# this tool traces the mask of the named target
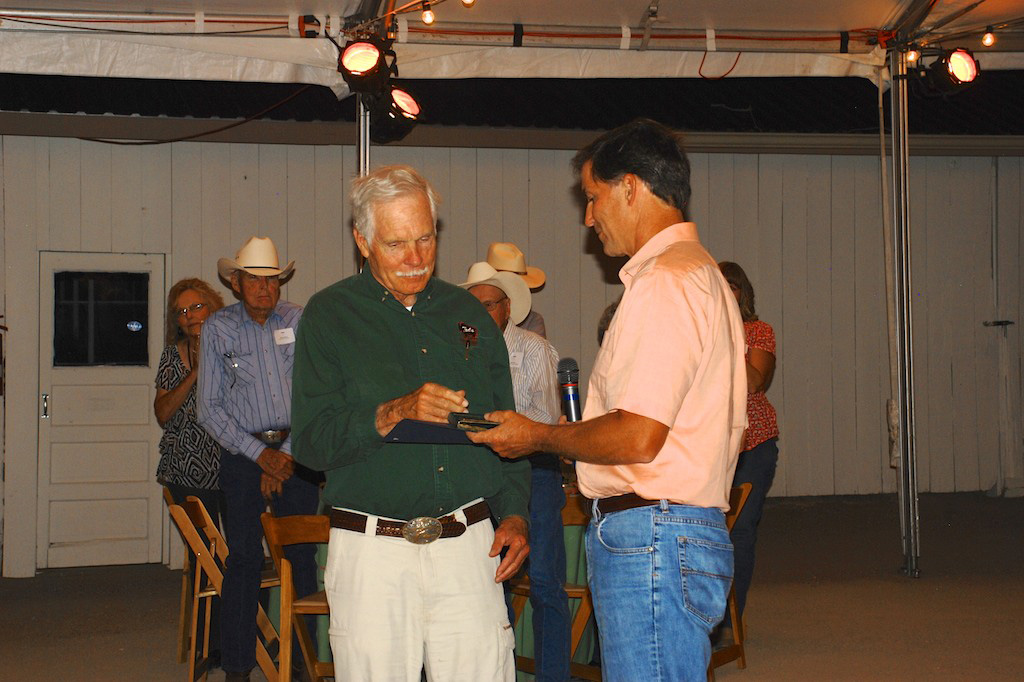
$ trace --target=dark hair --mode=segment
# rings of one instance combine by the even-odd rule
[[[217,292],[206,282],[197,278],[186,278],[179,281],[172,286],[168,294],[165,327],[165,341],[166,345],[172,345],[185,336],[178,324],[178,312],[175,308],[176,300],[184,291],[191,290],[196,291],[203,299],[204,304],[209,307],[211,313],[216,311],[223,307],[224,303],[221,295]]]
[[[591,161],[591,173],[595,179],[605,183],[615,183],[627,173],[634,174],[646,184],[652,193],[681,212],[685,209],[690,198],[690,168],[680,134],[661,124],[649,119],[637,119],[604,134],[582,149],[574,156],[572,164],[576,174],[580,175],[585,164]]]
[[[719,263],[719,267],[724,277],[729,284],[738,288],[740,292],[739,304],[742,320],[746,322],[758,320],[755,308],[755,295],[752,285],[741,266],[733,262],[723,261]]]

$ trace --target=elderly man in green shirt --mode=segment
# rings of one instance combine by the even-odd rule
[[[331,611],[330,638],[338,679],[417,682],[425,668],[429,680],[514,680],[514,640],[500,583],[515,574],[528,554],[527,528],[530,464],[503,460],[488,449],[469,445],[385,443],[381,439],[403,418],[446,423],[449,412],[515,409],[508,357],[502,334],[477,300],[469,292],[435,278],[437,194],[413,168],[388,165],[352,182],[354,240],[370,267],[315,294],[308,303],[298,330],[293,383],[292,446],[295,460],[326,473],[325,502],[333,509],[325,584]],[[418,526],[432,526],[441,536],[419,537],[412,531]]]

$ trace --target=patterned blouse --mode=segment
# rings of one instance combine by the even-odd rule
[[[750,450],[772,438],[777,438],[779,434],[775,410],[768,400],[764,391],[753,393],[748,393],[747,402],[747,413],[749,425],[746,433],[743,451]],[[775,355],[775,339],[772,327],[763,321],[757,320],[743,323],[748,348],[757,348]]]
[[[164,426],[164,432],[159,444],[160,458],[157,470],[157,479],[185,486],[206,489],[219,489],[220,446],[196,421],[196,385],[193,385],[181,407],[175,412]],[[165,347],[160,359],[156,379],[156,388],[171,390],[182,382],[188,373],[175,344]]]

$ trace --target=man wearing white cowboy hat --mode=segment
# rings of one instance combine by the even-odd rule
[[[543,286],[546,280],[545,272],[539,268],[527,265],[525,255],[515,244],[508,242],[492,242],[488,248],[486,259],[486,263],[497,271],[510,272],[518,275],[530,290],[536,290]],[[523,320],[515,323],[521,328],[537,333],[542,337],[546,338],[546,328],[542,315],[531,308]]]
[[[537,680],[541,682],[564,682],[569,679],[570,653],[570,620],[567,594],[564,588],[566,577],[566,560],[561,510],[565,502],[560,464],[552,454],[531,455],[530,537],[531,551],[527,561],[531,586],[530,599],[534,614],[532,619]],[[525,279],[512,272],[498,271],[485,261],[470,266],[466,282],[459,284],[479,300],[502,331],[508,352],[517,412],[538,422],[556,424],[560,415],[556,385],[556,368],[559,356],[553,346],[540,335],[517,326],[531,310],[532,297]]]
[[[277,249],[269,237],[252,237],[238,250],[235,259],[221,258],[217,269],[241,301],[212,314],[204,326],[199,383],[198,421],[222,446],[220,485],[226,500],[224,523],[230,554],[223,581],[221,614],[222,666],[229,681],[249,680],[249,671],[255,666],[256,620],[260,580],[264,557],[260,516],[269,501],[277,515],[315,514],[318,501],[317,474],[294,463],[290,453],[291,374],[295,344],[295,331],[302,312],[301,306],[280,300],[282,281],[292,273],[294,260],[280,269]],[[313,546],[298,545],[285,551],[295,568],[294,580],[298,597],[316,592],[316,569]]]

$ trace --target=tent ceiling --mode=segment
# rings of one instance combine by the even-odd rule
[[[416,79],[532,78],[661,78],[799,76],[861,76],[876,80],[884,70],[884,53],[872,43],[908,11],[928,6],[928,0],[761,0],[754,11],[746,0],[479,0],[468,10],[457,0],[435,0],[436,24],[428,30],[415,11],[402,15],[396,49],[401,77]],[[19,10],[0,10],[0,73],[187,80],[304,83],[328,86],[341,98],[348,90],[336,70],[337,49],[327,40],[300,38],[295,18],[308,13],[325,18],[326,33],[338,32],[341,18],[388,5],[384,0],[157,0],[139,2],[107,0],[22,0]],[[1024,0],[952,0],[936,3],[923,26],[941,26],[941,32],[977,32],[989,24],[1004,27],[996,47],[980,54],[984,69],[1024,69],[1024,51],[1015,52],[1013,35],[1024,21]],[[123,17],[123,22],[98,24],[85,21],[89,13]],[[176,15],[180,23],[144,23],[140,17]],[[512,46],[515,25],[524,27],[522,46]],[[841,54],[841,32],[849,32],[848,54]],[[977,34],[956,41],[977,47]],[[651,7],[657,7],[656,20],[644,26]],[[66,20],[46,22],[46,16],[61,14]],[[245,25],[245,18],[273,20]],[[245,35],[210,35],[224,30]],[[218,23],[217,17],[239,21]]]
[[[914,1],[907,0],[764,0],[756,4],[757,11],[751,11],[751,4],[743,0],[519,0],[479,0],[473,8],[465,10],[457,0],[442,0],[434,8],[440,25],[449,22],[487,24],[522,24],[544,26],[639,27],[652,4],[658,7],[655,29],[666,29],[810,32],[835,32],[888,28]],[[209,15],[289,16],[306,14],[348,16],[362,4],[359,0],[277,0],[262,2],[255,0],[157,0],[126,2],[114,0],[20,0],[17,9],[54,12],[155,13],[190,14],[201,11]],[[942,29],[943,33],[958,32],[1024,18],[1024,2],[1017,0],[949,0],[937,3],[924,23],[926,28],[975,4],[974,8]]]

